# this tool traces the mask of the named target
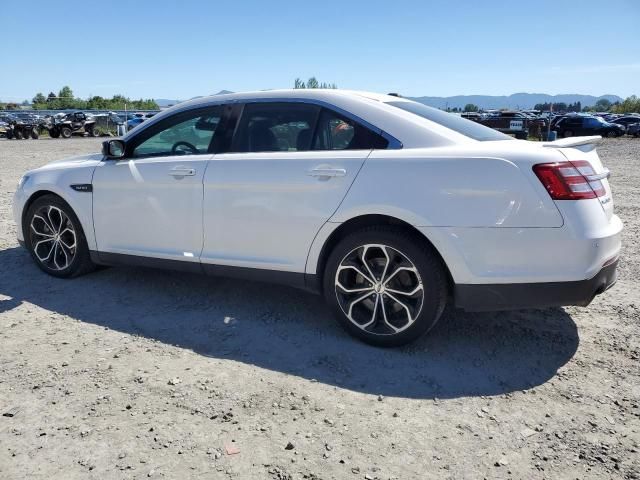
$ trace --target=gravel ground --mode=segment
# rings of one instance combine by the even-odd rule
[[[26,170],[65,156],[99,150],[99,142],[91,139],[0,141],[0,478],[190,478],[289,479],[640,478],[640,277],[640,139],[606,139],[598,151],[611,171],[617,211],[626,225],[619,284],[587,307],[477,315],[449,310],[431,335],[408,347],[394,350],[379,350],[351,340],[334,322],[319,297],[283,287],[145,269],[111,268],[69,281],[44,276],[17,243],[9,206],[18,178]]]

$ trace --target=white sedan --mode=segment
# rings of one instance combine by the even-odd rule
[[[101,265],[123,264],[160,267],[286,283],[321,293],[343,326],[355,336],[374,345],[393,346],[410,342],[434,327],[447,303],[468,310],[494,310],[587,304],[615,282],[622,224],[614,212],[607,171],[594,149],[600,137],[571,138],[548,143],[520,141],[470,121],[396,96],[334,90],[285,90],[211,96],[182,103],[149,119],[123,138],[105,141],[102,153],[55,162],[24,174],[15,193],[14,210],[19,239],[42,270],[57,277],[74,277]]]

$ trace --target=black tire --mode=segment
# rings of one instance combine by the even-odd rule
[[[615,138],[619,136],[620,136],[619,132],[615,130],[611,130],[607,132],[606,137],[609,138]]]
[[[72,134],[72,130],[71,129],[67,127],[63,127],[60,131],[61,136],[66,139],[71,138]]]
[[[13,139],[14,135],[13,129],[10,128],[6,130],[5,135],[6,139],[10,140]]]
[[[31,138],[35,140],[37,140],[39,137],[39,133],[37,128],[34,128],[31,133]]]
[[[353,336],[371,345],[383,347],[395,347],[412,342],[430,330],[438,321],[446,305],[448,288],[445,270],[438,255],[421,239],[403,229],[389,226],[367,227],[354,232],[342,239],[329,255],[324,272],[323,283],[324,297],[340,324]],[[358,319],[351,320],[345,311],[344,290],[338,287],[344,280],[344,272],[366,288],[375,288],[360,275],[347,268],[338,271],[339,267],[348,263],[352,255],[360,256],[368,244],[367,256],[368,272],[377,275],[375,289],[363,300],[358,302],[348,301],[352,319],[356,316],[356,309],[360,308],[366,321],[371,323],[367,330],[356,324]],[[418,297],[403,296],[403,302],[413,302],[412,308],[403,310],[391,293],[400,297],[391,287],[398,288],[393,282],[402,282],[402,274],[411,278],[408,288],[419,288]],[[391,264],[394,256],[398,261],[393,268],[399,272],[395,275],[375,262],[383,258],[379,254],[383,252],[381,245],[387,253],[387,265]],[[398,269],[401,264],[414,266],[417,273],[401,272],[402,268]],[[393,323],[401,330],[396,331],[387,326]],[[382,306],[376,311],[377,301]]]
[[[568,138],[573,136],[573,131],[571,130],[565,130],[563,133],[563,137]]]
[[[51,138],[59,138],[60,134],[60,132],[58,128],[53,128],[49,130],[49,134]]]
[[[70,206],[62,199],[55,195],[49,194],[38,198],[31,204],[25,216],[23,228],[25,243],[34,260],[39,268],[50,275],[61,278],[71,278],[87,273],[95,269],[95,264],[91,261],[88,247],[82,227],[77,217]],[[51,245],[47,243],[39,246],[37,244],[48,237],[44,235],[40,235],[33,230],[49,231],[47,222],[42,221],[44,213],[51,208],[51,215],[46,217],[49,223],[55,228],[55,223],[60,218],[60,226],[59,230],[63,232],[59,237],[66,245],[72,244],[68,226],[72,229],[75,248],[60,248],[60,254],[56,249],[56,254],[49,256],[49,261],[42,261],[36,252],[37,246],[41,257],[45,257],[47,247]],[[63,266],[63,261],[69,262],[65,268],[56,268],[57,265]],[[58,211],[62,212],[69,223],[65,222]],[[56,240],[51,241],[55,243],[61,244]],[[33,219],[38,215],[41,219]],[[56,263],[59,258],[60,262]]]
[[[23,138],[21,130],[15,130],[14,133],[14,138],[18,140],[22,139]]]
[[[96,128],[95,125],[87,128],[88,135],[91,137],[99,137],[100,135],[99,129]]]

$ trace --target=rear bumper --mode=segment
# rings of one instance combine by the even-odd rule
[[[587,306],[595,296],[605,291],[615,284],[617,277],[617,271],[618,259],[605,266],[593,277],[586,280],[562,282],[499,284],[456,284],[454,294],[456,307],[469,311],[488,311],[554,307],[574,305],[581,306]]]

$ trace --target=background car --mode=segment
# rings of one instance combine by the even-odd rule
[[[130,130],[134,128],[144,122],[146,119],[143,115],[143,117],[136,116],[132,118],[128,120],[127,119],[126,125],[127,123],[127,129]]]
[[[625,129],[631,125],[631,124],[640,123],[640,116],[636,115],[628,115],[624,116],[618,117],[612,120],[610,120],[610,123],[621,125],[625,127]]]
[[[617,137],[625,134],[626,130],[624,126],[607,122],[598,117],[590,116],[577,115],[575,116],[567,116],[559,120],[553,128],[557,131],[560,137],[599,135],[607,137]]]

